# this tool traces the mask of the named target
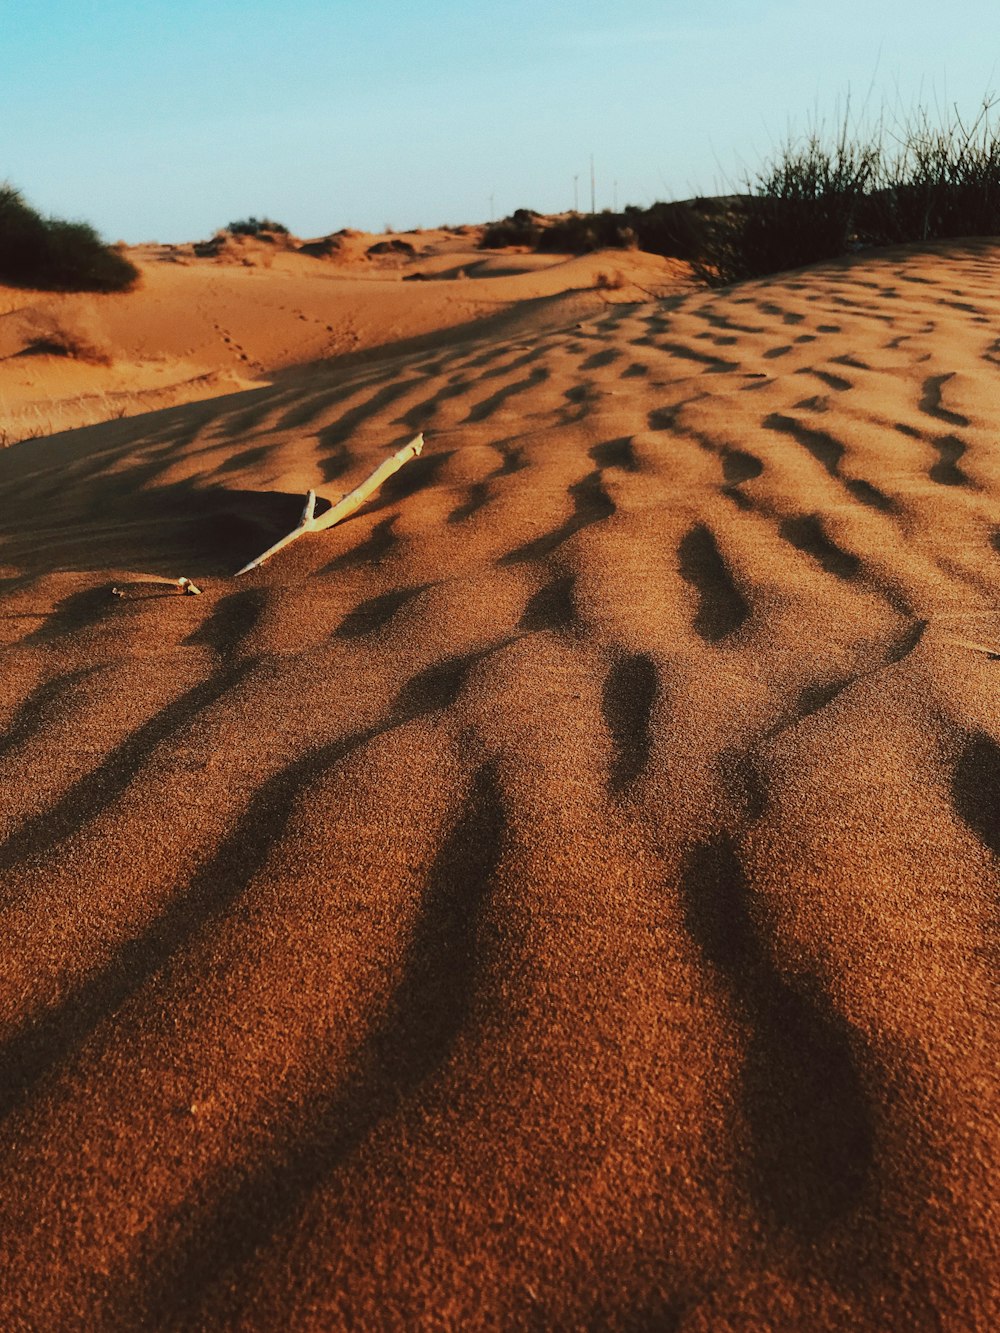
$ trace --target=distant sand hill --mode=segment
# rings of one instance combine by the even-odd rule
[[[140,293],[94,302],[111,366],[38,352],[3,363],[5,382],[28,377],[10,425],[92,392],[194,401],[0,449],[0,866],[2,1046],[0,1061],[0,1325],[9,1329],[363,1329],[984,1330],[997,1327],[997,909],[1000,886],[1000,245],[975,242],[869,256],[712,293],[691,289],[678,265],[633,254],[551,262],[477,254],[465,236],[428,257],[276,257],[270,267],[149,250]],[[357,516],[236,580],[232,572],[296,521],[308,487],[334,499],[420,429],[427,445]],[[194,598],[152,580],[183,575],[205,590]],[[44,301],[60,320],[88,298]]]

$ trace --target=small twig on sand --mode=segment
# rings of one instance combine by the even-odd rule
[[[964,638],[953,637],[948,640],[953,645],[983,654],[990,660],[1000,660],[1000,647],[994,647],[972,640]]]
[[[164,585],[176,588],[184,595],[200,595],[203,590],[186,577],[175,579],[142,578],[140,582],[142,586],[154,586]],[[125,598],[126,594],[124,588],[114,585],[111,590],[112,597]]]
[[[421,453],[423,446],[423,435],[419,434],[382,463],[363,483],[346,495],[319,517],[315,516],[316,493],[313,489],[308,492],[306,504],[298,524],[294,529],[253,560],[237,571],[237,577],[256,568],[276,553],[307,533],[326,530],[355,512],[383,483],[406,463]]]

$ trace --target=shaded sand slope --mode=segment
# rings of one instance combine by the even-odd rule
[[[981,244],[868,258],[721,292],[626,306],[313,373],[310,378],[18,446],[0,454],[3,670],[0,674],[1,909],[0,1320],[5,1328],[328,1328],[987,1329],[996,1323],[996,915],[1000,865],[1000,664],[1000,537],[997,248]],[[333,497],[420,428],[428,446],[360,515],[236,582],[230,572],[296,517],[309,484]],[[175,596],[148,576],[185,574],[205,584],[201,598]]]

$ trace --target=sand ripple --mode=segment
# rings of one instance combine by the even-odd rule
[[[1000,870],[1000,499],[996,247],[979,243],[869,257],[761,283],[642,305],[544,304],[511,323],[221,398],[26,443],[0,453],[2,638],[0,698],[0,1017],[0,1320],[7,1328],[991,1328],[996,1322],[996,917]],[[305,489],[346,490],[418,428],[428,445],[359,515],[236,582],[231,573],[296,520]],[[194,599],[153,580],[184,574],[206,589]]]

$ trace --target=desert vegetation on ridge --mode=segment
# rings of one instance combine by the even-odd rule
[[[289,235],[289,229],[282,223],[266,217],[259,219],[252,215],[247,218],[233,221],[227,224],[223,230],[231,235],[250,236],[264,239],[268,239],[276,235],[285,236]]]
[[[921,108],[901,126],[887,127],[884,121],[870,131],[851,132],[847,116],[832,141],[819,130],[791,139],[737,193],[714,199],[701,198],[590,214],[571,213],[553,220],[523,208],[486,228],[481,243],[484,247],[527,246],[541,252],[580,253],[601,248],[638,248],[691,262],[698,277],[715,286],[835,258],[865,247],[1000,233],[1000,142],[990,116],[996,103],[987,97],[974,121],[967,125],[957,111],[936,122]]]
[[[710,227],[705,248],[696,265],[703,277],[716,284],[751,278],[840,256],[862,248],[1000,233],[1000,142],[990,116],[996,102],[986,98],[976,119],[967,125],[956,111],[936,124],[924,109],[917,110],[901,127],[887,128],[883,122],[869,132],[851,133],[846,118],[832,142],[819,131],[789,141]]]
[[[19,191],[8,183],[0,186],[0,281],[15,286],[49,290],[112,292],[129,290],[139,278],[138,269],[117,249],[104,244],[93,227],[86,223],[44,217],[26,203]]]
[[[709,220],[725,207],[725,200],[698,198],[686,201],[653,203],[650,207],[627,206],[621,213],[606,209],[594,214],[569,213],[552,219],[528,209],[518,209],[508,217],[487,225],[480,242],[482,249],[524,245],[542,253],[566,253],[579,254],[606,248],[640,248],[650,253],[693,261],[703,253],[707,242]]]

